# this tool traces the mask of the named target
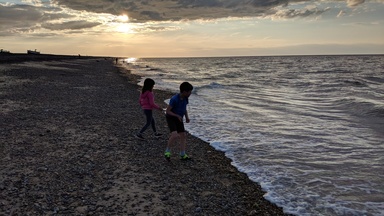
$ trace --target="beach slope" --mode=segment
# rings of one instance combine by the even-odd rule
[[[224,153],[215,150],[207,143],[195,137],[188,135],[188,152],[194,159],[190,161],[180,161],[176,154],[169,162],[164,159],[163,154],[169,132],[162,112],[155,112],[155,119],[160,132],[166,135],[159,139],[152,137],[149,129],[145,135],[148,141],[137,140],[133,135],[144,124],[144,116],[138,104],[139,88],[136,84],[137,77],[116,66],[113,59],[99,58],[74,58],[37,61],[24,61],[1,62],[0,67],[0,199],[0,215],[48,215],[52,214],[65,215],[275,215],[284,215],[282,209],[264,199],[261,187],[231,165],[231,160],[225,157]],[[164,101],[172,93],[155,90],[157,103],[165,107]]]

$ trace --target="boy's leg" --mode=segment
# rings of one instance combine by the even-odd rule
[[[177,131],[173,131],[173,133],[172,131],[168,140],[167,146],[165,152],[165,157],[169,162],[171,154],[170,150],[172,145],[176,142],[179,137],[179,134],[178,136]]]
[[[180,140],[180,154],[181,156],[185,155],[186,149],[186,132],[182,132],[178,133]]]
[[[168,140],[166,151],[170,151],[170,148],[173,143],[175,143],[178,138],[177,129],[177,125],[176,121],[179,119],[173,117],[167,116],[166,115],[166,120],[169,128],[170,130],[170,136]]]
[[[186,134],[187,136],[186,132],[181,132],[179,133],[180,139],[180,146],[181,144],[180,154],[181,160],[188,160],[192,159],[186,154]]]
[[[179,140],[179,133],[178,135],[177,131],[172,131],[174,132],[171,132],[167,145],[167,150],[169,150],[172,144],[173,145],[177,140],[178,138]]]

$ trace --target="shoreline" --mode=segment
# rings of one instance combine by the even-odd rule
[[[159,139],[152,138],[149,128],[144,135],[149,139],[144,142],[136,139],[132,136],[144,124],[144,117],[137,102],[140,88],[137,84],[138,76],[115,64],[113,59],[95,58],[54,60],[49,61],[17,62],[0,64],[0,95],[5,104],[1,104],[2,129],[1,163],[0,188],[0,212],[11,214],[35,213],[40,214],[66,214],[165,215],[286,215],[281,208],[263,198],[264,192],[258,184],[250,180],[247,175],[238,171],[224,153],[216,150],[206,142],[188,134],[187,139],[187,152],[193,157],[193,161],[181,161],[174,156],[169,163],[162,157],[168,136],[168,128],[164,117],[161,112],[153,112],[159,132],[166,135]],[[165,107],[164,101],[175,93],[154,89],[156,102]]]
[[[45,54],[35,54],[15,53],[0,53],[0,64],[19,63],[23,62],[36,61],[58,61],[62,60],[81,59],[108,59],[108,58],[112,59],[114,57],[97,57],[91,56],[71,55],[65,55]]]

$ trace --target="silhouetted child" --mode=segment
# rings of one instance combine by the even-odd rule
[[[139,102],[141,106],[146,117],[146,123],[140,131],[140,132],[135,135],[138,138],[142,140],[146,140],[143,136],[143,134],[151,124],[152,128],[155,137],[159,137],[163,134],[157,133],[156,129],[155,120],[154,121],[152,110],[155,109],[162,111],[162,108],[155,103],[154,100],[154,95],[152,91],[155,84],[155,81],[149,78],[145,79],[144,83],[140,97]]]
[[[175,142],[179,140],[180,144],[180,156],[182,160],[186,160],[191,158],[186,154],[186,132],[184,126],[183,119],[184,115],[186,119],[186,123],[189,123],[190,121],[187,110],[188,99],[191,94],[193,87],[189,82],[183,82],[180,86],[180,93],[175,95],[171,98],[168,106],[166,110],[166,117],[167,123],[171,133],[168,142],[167,147],[165,151],[165,159],[170,160],[171,153],[170,148]]]

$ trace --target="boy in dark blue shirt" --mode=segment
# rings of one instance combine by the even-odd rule
[[[184,115],[186,119],[186,123],[189,123],[190,121],[187,110],[188,99],[191,94],[193,87],[189,82],[183,82],[180,86],[180,93],[175,95],[171,98],[168,106],[166,110],[166,117],[167,123],[171,133],[168,142],[167,147],[165,151],[165,158],[169,161],[171,155],[170,148],[178,139],[180,143],[180,156],[182,160],[187,160],[191,158],[185,153],[186,147],[186,134],[183,121]]]

